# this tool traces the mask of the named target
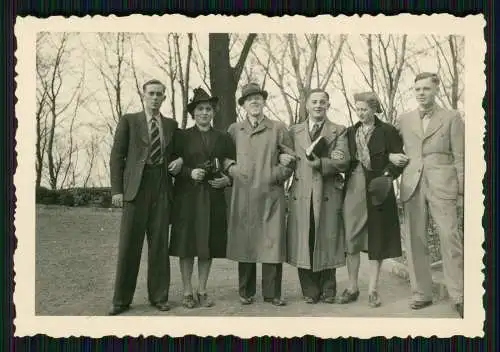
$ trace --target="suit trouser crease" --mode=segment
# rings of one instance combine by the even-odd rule
[[[310,269],[298,268],[298,274],[302,292],[305,297],[309,297],[316,300],[322,295],[326,297],[332,297],[336,295],[336,268],[322,270],[315,272],[313,270],[313,265],[315,242],[315,225],[313,205],[311,198],[310,214],[309,241]]]
[[[424,188],[419,184],[410,200],[406,202],[404,207],[405,221],[404,220],[406,249],[410,278],[413,294],[415,300],[432,300],[432,285],[431,258],[429,252],[427,240],[427,234],[430,215],[436,224],[438,230],[445,282],[450,296],[455,302],[463,302],[463,237],[458,228],[458,218],[456,201],[438,198],[432,194],[426,194]]]
[[[120,233],[119,251],[115,284],[115,292],[113,300],[113,305],[130,305],[134,296],[145,234],[146,236],[148,248],[147,276],[148,298],[152,304],[168,301],[168,294],[170,282],[170,261],[168,253],[168,203],[163,176],[163,168],[146,169],[143,172],[143,176],[140,187],[134,200],[130,202],[124,202]]]
[[[281,298],[282,270],[282,263],[262,263],[262,294],[265,299]],[[239,286],[239,293],[241,297],[248,298],[255,296],[256,292],[256,263],[238,262]]]

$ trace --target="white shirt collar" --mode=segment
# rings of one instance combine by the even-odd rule
[[[264,118],[264,116],[260,116],[259,118],[256,118],[250,115],[247,115],[247,117],[251,125],[253,125],[256,121],[257,125],[261,123]]]
[[[147,122],[150,123],[153,117],[153,115],[151,115],[147,112],[145,111]],[[159,123],[161,115],[161,114],[159,111],[158,114],[155,116],[154,116]]]
[[[308,119],[309,132],[310,131],[311,131],[314,126],[315,125],[319,125],[317,126],[321,128],[325,121],[326,120],[319,121],[321,122],[316,122],[311,119]]]

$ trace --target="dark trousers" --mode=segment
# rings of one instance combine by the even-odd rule
[[[147,280],[149,301],[153,304],[168,301],[168,297],[170,281],[170,263],[168,249],[168,228],[169,224],[168,211],[168,200],[165,188],[164,167],[146,167],[143,172],[143,177],[136,198],[130,202],[124,202],[120,233],[118,259],[113,304],[119,306],[131,304],[135,290],[140,263],[144,237],[146,235],[148,247],[148,267]]]
[[[281,298],[282,270],[282,264],[262,263],[262,292],[264,299]],[[256,263],[250,263],[238,262],[239,288],[239,293],[241,297],[248,298],[255,296],[256,292]]]
[[[336,269],[326,269],[321,271],[315,272],[312,270],[313,266],[313,259],[315,240],[315,227],[314,214],[311,201],[310,216],[309,247],[310,261],[311,269],[298,268],[298,275],[302,290],[304,296],[317,300],[322,296],[325,297],[334,297],[336,294]]]

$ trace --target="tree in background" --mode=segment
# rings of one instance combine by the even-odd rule
[[[169,33],[165,36],[152,35],[150,36],[143,36],[147,44],[147,48],[149,55],[156,63],[158,67],[168,77],[167,90],[167,95],[170,101],[170,107],[173,117],[177,119],[176,107],[177,99],[177,84],[180,88],[182,105],[182,114],[180,120],[180,127],[186,129],[188,113],[187,108],[191,74],[191,66],[193,54],[193,43],[194,37],[193,33],[180,34],[178,33]],[[187,43],[185,51],[183,49],[183,39],[187,38]],[[185,57],[185,63],[183,63],[183,57]]]
[[[453,35],[443,36],[430,35],[424,37],[428,47],[421,48],[414,51],[407,65],[414,75],[422,71],[419,64],[419,59],[423,56],[431,56],[435,58],[436,62],[436,73],[439,75],[441,83],[438,98],[440,103],[444,106],[455,110],[459,109],[459,103],[463,101],[464,81],[463,83],[464,63],[465,37]]]
[[[163,105],[178,121],[181,128],[190,123],[185,109],[191,88],[200,85],[220,97],[220,108],[214,120],[215,127],[224,131],[232,123],[243,116],[236,102],[238,86],[251,81],[260,83],[269,93],[267,112],[271,119],[280,120],[290,125],[306,119],[304,106],[307,90],[314,87],[326,88],[332,97],[333,118],[352,125],[356,120],[351,96],[358,90],[374,90],[380,96],[385,113],[382,118],[391,124],[400,112],[409,108],[408,104],[414,102],[412,90],[414,74],[424,70],[438,71],[442,84],[439,99],[443,106],[460,110],[463,105],[464,38],[460,36],[419,36],[367,34],[363,35],[291,34],[262,34],[211,33],[207,35],[179,33],[136,34],[130,33],[39,33],[37,40],[36,73],[36,184],[58,188],[78,184],[106,186],[109,182],[109,152],[117,120],[130,109],[140,109],[142,85],[146,80],[155,77],[165,81],[168,104]]]
[[[53,190],[67,186],[68,175],[77,168],[73,159],[78,150],[78,146],[74,139],[75,123],[79,111],[85,100],[83,96],[85,76],[85,65],[80,71],[80,78],[74,87],[68,88],[66,82],[74,73],[70,64],[70,57],[71,49],[68,44],[70,33],[43,33],[38,38],[39,42],[37,48],[37,112],[36,116],[37,122],[37,139],[36,143],[37,163],[37,183],[41,181],[42,169],[48,170],[48,183]],[[69,120],[69,125],[66,130],[63,126],[65,120]],[[47,157],[46,165],[44,161],[44,153]]]
[[[313,82],[315,87],[326,89],[330,83],[334,70],[342,52],[342,48],[346,39],[344,35],[337,36],[335,41],[327,35],[307,34],[300,41],[296,34],[277,35],[263,34],[259,36],[262,46],[259,51],[255,47],[252,51],[253,56],[264,71],[266,76],[277,86],[281,94],[288,116],[288,124],[290,125],[304,121],[307,117],[305,107],[307,92],[311,89]],[[318,53],[322,46],[327,50],[328,58],[326,62],[318,59]],[[267,60],[261,58],[263,51],[267,56]]]
[[[368,34],[366,35],[361,35],[361,39],[366,42],[366,55],[368,62],[363,61],[363,57],[356,54],[349,43],[347,45],[347,55],[352,61],[358,69],[362,76],[368,89],[377,93],[381,101],[384,112],[383,118],[389,123],[394,123],[398,112],[396,104],[396,95],[399,90],[399,85],[402,73],[405,66],[405,59],[407,51],[407,35],[396,35]]]
[[[236,103],[235,98],[238,85],[244,66],[252,45],[256,37],[256,34],[249,34],[246,38],[235,67],[231,66],[230,57],[230,38],[228,33],[209,33],[209,67],[211,94],[219,97],[219,106],[214,119],[214,127],[221,130],[226,130],[232,123],[236,121]]]

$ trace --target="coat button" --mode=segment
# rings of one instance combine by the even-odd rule
[[[296,182],[297,181],[300,179],[297,177],[294,178]]]
[[[328,197],[324,197],[323,201],[324,199],[324,201],[328,201]]]

